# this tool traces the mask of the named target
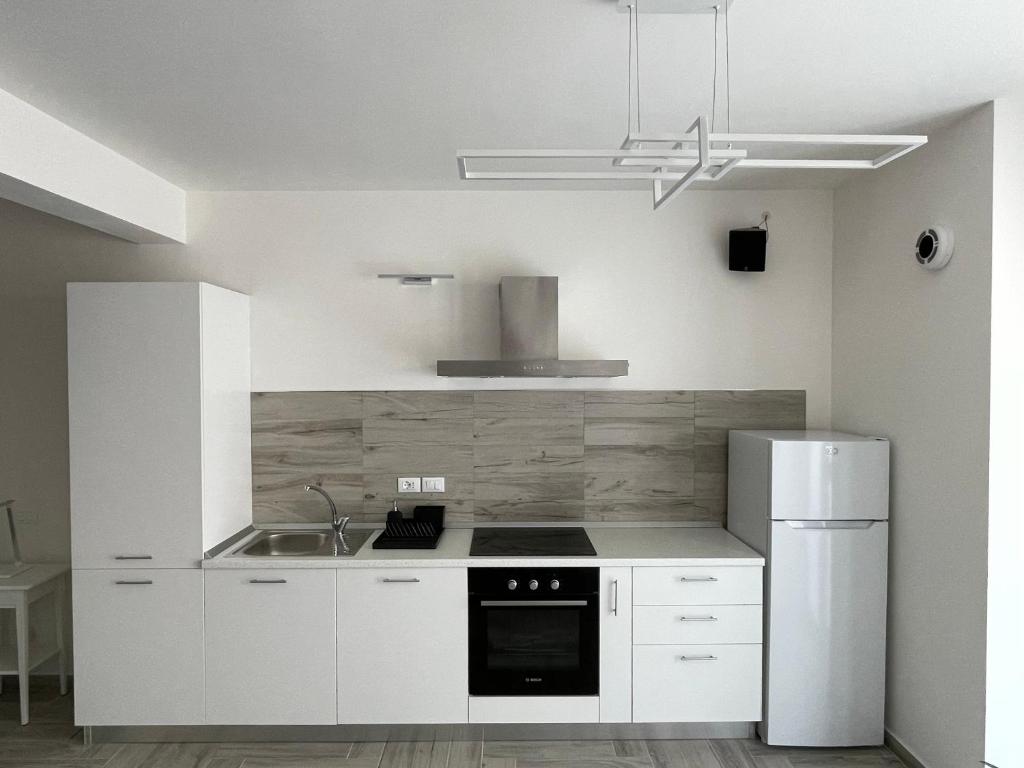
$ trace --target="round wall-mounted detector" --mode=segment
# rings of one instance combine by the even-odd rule
[[[954,248],[954,238],[952,230],[941,226],[934,226],[922,231],[917,238],[915,249],[915,258],[920,265],[929,270],[937,270],[946,266],[952,257]]]

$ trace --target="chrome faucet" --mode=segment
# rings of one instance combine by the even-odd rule
[[[313,491],[319,494],[325,498],[329,506],[331,514],[331,524],[336,534],[340,536],[344,534],[345,529],[351,517],[339,517],[336,505],[331,496],[318,485],[304,485],[305,491]]]

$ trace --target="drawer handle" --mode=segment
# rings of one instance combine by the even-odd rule
[[[498,608],[505,607],[534,607],[538,608],[559,607],[588,607],[588,600],[479,600],[480,607],[487,608],[494,607]]]
[[[287,583],[287,579],[250,579],[248,583],[255,584],[282,584]]]
[[[718,621],[717,617],[709,615],[710,616],[681,616],[679,621],[686,622],[709,622]]]
[[[114,559],[119,561],[136,560],[152,560],[154,556],[150,555],[119,555],[114,557]]]
[[[388,578],[386,577],[382,579],[382,583],[420,583],[420,578]]]
[[[679,578],[681,582],[716,582],[718,581],[717,577],[710,576],[702,577],[688,577],[684,576]]]
[[[718,657],[713,655],[693,656],[684,656],[679,656],[679,660],[684,662],[691,661],[710,661],[717,660]]]
[[[152,585],[154,581],[150,580],[117,580],[114,584],[121,585]]]

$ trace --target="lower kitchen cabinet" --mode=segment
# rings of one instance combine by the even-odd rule
[[[632,567],[603,567],[600,572],[600,722],[630,722],[632,718],[632,589]]]
[[[203,638],[203,571],[196,569],[152,569],[104,570],[77,570],[73,572],[75,673],[75,723],[82,725],[191,725],[204,723]]]
[[[761,714],[762,645],[758,644],[742,645],[637,645],[633,651],[633,679],[634,683],[633,716],[635,722],[729,722],[758,721]]]
[[[240,570],[207,570],[206,583],[206,667],[207,723],[212,724],[334,724],[336,711],[336,664],[335,571],[326,569],[292,570],[288,569]]]
[[[424,568],[362,569],[350,568],[337,571],[338,613],[338,722],[361,724],[386,723],[465,723],[468,719],[468,615],[467,570],[463,568]]]

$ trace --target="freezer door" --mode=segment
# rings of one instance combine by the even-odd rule
[[[889,472],[889,442],[884,440],[836,441],[774,441],[772,445],[770,518],[776,520],[888,520]]]
[[[882,744],[883,738],[888,523],[865,521],[814,522],[772,521],[768,573],[768,613],[765,682],[765,710],[761,733],[766,743],[797,746],[849,746]]]

